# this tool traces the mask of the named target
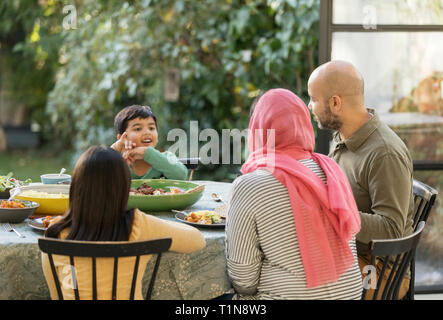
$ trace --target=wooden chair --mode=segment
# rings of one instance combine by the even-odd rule
[[[194,171],[198,169],[201,163],[200,160],[200,158],[179,158],[181,159],[177,159],[181,162],[190,170],[190,174],[188,179],[190,182],[193,178]]]
[[[369,251],[371,258],[371,265],[376,266],[377,258],[382,258],[378,262],[382,264],[381,272],[377,280],[377,286],[374,292],[373,299],[376,300],[381,292],[381,300],[397,300],[398,298],[399,290],[406,271],[414,257],[416,248],[425,225],[425,221],[421,221],[418,225],[416,231],[409,236],[398,239],[394,239],[372,240],[369,245]],[[385,285],[382,291],[380,292],[381,284],[387,270],[388,261],[394,261]],[[363,290],[362,300],[366,298],[367,290],[365,287]],[[372,270],[367,276],[370,277],[370,273],[376,270]]]
[[[415,180],[413,182],[413,189],[415,208],[414,212],[413,225],[413,230],[416,231],[419,223],[423,221],[427,222],[430,212],[435,202],[438,192],[431,187],[419,181]],[[412,259],[410,268],[411,272],[411,277],[410,288],[405,299],[414,300],[415,288],[415,255]]]
[[[152,291],[159,265],[162,253],[168,251],[172,242],[172,238],[157,239],[141,241],[127,242],[105,242],[62,240],[50,238],[39,238],[38,243],[40,250],[48,255],[49,262],[57,291],[59,300],[63,300],[63,295],[54,262],[53,255],[69,256],[71,266],[73,282],[73,288],[76,300],[80,300],[79,292],[76,280],[77,276],[75,272],[74,257],[90,257],[92,265],[92,290],[93,300],[97,300],[97,281],[96,258],[114,258],[112,290],[112,300],[116,299],[118,287],[117,286],[117,280],[118,264],[119,258],[128,257],[136,257],[135,262],[132,279],[130,295],[130,300],[134,300],[134,296],[140,257],[146,255],[157,254],[157,257],[146,295],[148,301],[151,297]]]
[[[419,181],[415,180],[413,182],[413,190],[415,206],[414,219],[413,228],[415,232],[420,221],[427,221],[429,214],[435,202],[438,192],[431,187]]]

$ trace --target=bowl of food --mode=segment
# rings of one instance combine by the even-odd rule
[[[13,177],[13,173],[11,171],[8,175],[4,176],[0,176],[0,199],[8,199],[10,196],[10,191],[11,189],[24,186],[30,183],[32,181],[29,179],[22,181]]]
[[[39,204],[35,202],[30,201],[18,200],[13,200],[9,201],[6,199],[2,199],[4,200],[0,200],[0,222],[19,223],[23,222],[27,218],[33,214],[39,206]]]
[[[65,183],[70,183],[71,179],[71,176],[67,174],[45,174],[40,176],[41,178],[41,182],[44,184],[56,184]]]
[[[137,208],[143,211],[153,212],[164,211],[179,210],[187,208],[193,205],[202,197],[205,186],[186,181],[163,179],[136,179],[132,181],[128,204],[128,208]]]
[[[70,185],[47,185],[37,185],[25,186],[20,188],[21,192],[17,195],[16,195],[14,199],[17,199],[30,201],[37,202],[39,205],[34,214],[43,215],[60,215],[65,213],[69,206],[69,193]],[[10,193],[14,192],[14,188]]]

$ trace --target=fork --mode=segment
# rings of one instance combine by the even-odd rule
[[[21,238],[25,238],[25,236],[21,234],[13,228],[12,227],[9,223],[5,223],[4,222],[3,227],[7,232],[11,232],[13,231]]]

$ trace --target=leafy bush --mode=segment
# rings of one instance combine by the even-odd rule
[[[0,81],[7,81],[1,88],[9,90],[13,95],[13,102],[23,104],[28,107],[29,114],[28,121],[32,120],[42,125],[46,124],[45,106],[48,94],[54,86],[54,73],[59,66],[58,59],[58,50],[62,42],[61,25],[56,24],[59,20],[54,13],[61,9],[62,2],[40,5],[37,1],[15,0],[14,1],[0,1],[0,60],[1,74]]]

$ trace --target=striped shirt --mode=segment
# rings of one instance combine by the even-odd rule
[[[226,228],[226,246],[227,268],[233,286],[237,294],[233,299],[311,299],[361,299],[362,287],[362,280],[357,258],[355,235],[349,243],[355,258],[355,262],[353,266],[340,276],[339,281],[312,288],[307,288],[304,270],[298,244],[293,215],[287,188],[276,179],[268,171],[259,170],[242,176],[234,180],[228,212]],[[315,172],[326,184],[326,175],[313,159],[299,161]]]

